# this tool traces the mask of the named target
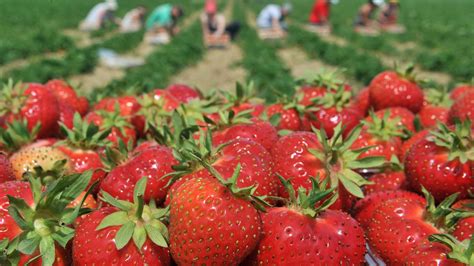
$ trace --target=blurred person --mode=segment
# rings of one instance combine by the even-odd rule
[[[328,23],[330,13],[330,9],[331,1],[329,0],[316,0],[311,11],[309,18],[309,23],[320,26],[327,25]]]
[[[240,29],[240,23],[236,22],[233,22],[227,25],[226,20],[224,15],[218,12],[217,4],[215,0],[208,0],[206,3],[204,12],[201,16],[201,23],[203,31],[204,41],[207,46],[224,46],[231,40],[233,40],[238,33]]]
[[[365,34],[374,35],[378,33],[377,24],[373,18],[379,6],[385,2],[382,0],[368,0],[368,2],[360,7],[356,18],[354,22],[354,26],[356,31]]]
[[[116,24],[120,23],[115,17],[115,12],[118,7],[116,0],[107,0],[94,6],[89,12],[85,19],[81,22],[79,26],[80,30],[87,31],[91,31],[98,30],[102,28],[109,22]]]
[[[259,14],[257,18],[257,25],[263,36],[264,35],[268,35],[269,38],[279,38],[285,36],[288,28],[285,19],[290,13],[292,9],[292,5],[288,3],[283,5],[270,4],[263,8]]]
[[[182,8],[177,5],[167,4],[163,4],[154,9],[149,16],[146,21],[146,29],[149,31],[153,31],[157,32],[166,31],[171,35],[175,35],[179,32],[179,28],[177,25],[178,20],[182,17],[184,13]]]
[[[391,0],[388,2],[389,3],[382,6],[378,21],[379,21],[380,25],[383,30],[395,33],[400,33],[405,31],[405,28],[401,25],[398,24],[398,17],[400,6],[399,1],[397,0]]]
[[[134,32],[138,31],[142,29],[144,20],[147,10],[144,6],[139,6],[129,11],[124,17],[121,22],[120,29],[120,31],[125,33],[128,32]]]

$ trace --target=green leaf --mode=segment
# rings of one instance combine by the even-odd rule
[[[149,238],[150,238],[152,242],[161,247],[163,247],[167,248],[168,246],[168,244],[166,240],[163,236],[161,231],[157,228],[149,224],[145,224],[145,229]]]
[[[61,247],[66,248],[66,247],[70,240],[74,237],[75,231],[74,229],[66,226],[62,226],[60,229],[51,235],[52,237]]]
[[[101,230],[107,227],[123,225],[129,222],[129,218],[127,212],[123,211],[118,211],[111,214],[110,214],[103,219],[96,229],[96,231]]]
[[[355,161],[351,161],[347,163],[348,168],[355,169],[364,169],[375,168],[383,166],[386,161],[385,157],[379,156],[374,156],[372,157],[365,157],[361,159],[359,159]]]
[[[122,226],[117,233],[115,239],[115,243],[118,250],[119,250],[126,246],[132,238],[134,231],[135,226],[136,226],[134,222],[129,221]]]
[[[133,238],[134,243],[138,249],[140,252],[147,238],[147,236],[145,228],[142,226],[135,226],[135,227],[132,238]]]
[[[41,239],[41,238],[39,235],[35,234],[30,238],[24,239],[20,241],[18,245],[18,249],[21,253],[28,254],[33,254],[37,249],[40,243]]]
[[[106,192],[105,191],[101,191],[100,194],[101,199],[106,202],[110,204],[115,207],[119,208],[119,209],[128,211],[129,210],[132,208],[133,204],[129,202],[123,201],[116,199]]]
[[[143,176],[136,184],[134,190],[134,202],[137,203],[138,201],[138,197],[143,196],[144,196],[147,183],[148,179],[146,176]]]
[[[364,196],[363,192],[359,186],[355,183],[349,179],[343,176],[344,175],[339,175],[339,179],[347,191],[353,195],[359,198],[364,198]]]
[[[42,238],[39,244],[39,248],[41,256],[42,261],[42,265],[45,266],[45,265],[49,266],[53,265],[53,264],[55,260],[55,246],[54,241],[52,237],[46,237]]]

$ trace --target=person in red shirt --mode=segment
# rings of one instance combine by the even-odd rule
[[[314,25],[326,25],[328,22],[329,17],[330,13],[330,8],[331,2],[328,0],[316,0],[313,7],[309,17],[309,22]]]

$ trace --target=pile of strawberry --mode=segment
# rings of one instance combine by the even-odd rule
[[[474,86],[458,86],[449,93],[442,89],[428,88],[414,79],[410,69],[404,73],[386,71],[376,76],[367,88],[354,96],[351,86],[328,75],[320,75],[310,81],[302,81],[295,95],[270,104],[255,97],[253,84],[237,85],[235,93],[216,91],[206,94],[185,85],[173,85],[144,94],[105,98],[94,104],[81,97],[64,81],[53,80],[45,84],[8,82],[0,91],[0,249],[0,265],[215,265],[362,265],[369,261],[382,261],[388,265],[474,265]]]

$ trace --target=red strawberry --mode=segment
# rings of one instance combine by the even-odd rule
[[[167,243],[168,233],[165,225],[163,221],[166,217],[167,211],[162,209],[158,209],[153,205],[144,205],[143,194],[145,192],[147,180],[144,178],[137,182],[134,194],[134,203],[116,200],[110,194],[103,195],[105,201],[115,207],[105,207],[91,213],[81,218],[76,227],[76,235],[73,241],[72,254],[74,265],[100,265],[104,264],[125,265],[161,265],[165,266],[170,265],[170,257],[167,248]],[[93,257],[90,252],[94,253]]]
[[[152,93],[154,100],[158,101],[162,104],[160,104],[165,111],[170,111],[174,110],[178,108],[180,104],[180,101],[173,96],[167,91],[165,90],[157,89],[152,92]]]
[[[91,112],[85,116],[85,120],[90,123],[92,123],[99,127],[100,130],[105,131],[111,130],[107,138],[110,141],[115,144],[118,144],[119,140],[123,141],[125,143],[133,142],[131,143],[135,144],[136,140],[136,131],[130,123],[128,119],[120,115],[120,111],[117,110],[113,112],[103,111]]]
[[[357,202],[353,210],[353,215],[365,230],[370,223],[372,217],[374,213],[380,206],[384,204],[388,201],[394,199],[399,199],[403,198],[408,201],[412,201],[424,206],[426,203],[425,199],[417,194],[411,192],[400,190],[391,190],[386,191],[382,191],[373,193],[368,195],[364,198],[358,201]]]
[[[134,154],[130,158],[111,170],[101,183],[101,190],[110,194],[117,199],[133,201],[133,192],[136,184],[143,176],[148,178],[146,191],[144,195],[145,202],[149,202],[152,200],[158,202],[162,202],[165,198],[168,189],[167,184],[170,178],[162,178],[173,171],[172,166],[179,163],[174,157],[171,149],[167,147],[155,145]]]
[[[451,252],[450,248],[439,243],[431,243],[429,244],[421,245],[415,248],[407,258],[404,262],[408,265],[414,265],[418,266],[427,265],[432,265],[455,266],[461,266],[466,264],[464,264],[448,258],[448,254]]]
[[[455,203],[452,208],[458,211],[460,215],[459,220],[457,220],[452,232],[452,235],[460,241],[471,239],[473,235],[474,231],[474,199],[468,199],[466,200],[462,200]]]
[[[51,80],[46,83],[45,86],[50,92],[54,94],[54,95],[58,101],[59,105],[68,106],[72,108],[75,112],[79,112],[82,116],[86,114],[88,110],[88,103],[86,97],[79,97],[76,92],[68,83],[63,80],[59,80]]]
[[[94,107],[94,111],[104,110],[108,112],[114,112],[118,108],[120,115],[126,118],[130,118],[134,115],[139,111],[141,106],[135,96],[121,96],[123,97],[111,98],[107,98],[103,99],[97,103]]]
[[[334,129],[340,122],[344,127],[344,137],[363,119],[363,115],[357,107],[356,109],[351,101],[352,94],[349,90],[348,92],[342,85],[336,89],[329,89],[322,98],[318,98],[313,100],[316,111],[309,114],[309,117],[313,126],[318,129],[324,129],[328,137],[332,137],[334,133]]]
[[[429,127],[434,127],[437,123],[441,122],[446,124],[448,121],[448,113],[452,102],[446,89],[430,89],[426,91],[425,104],[421,110],[418,115],[420,120],[421,125],[426,128]]]
[[[219,179],[209,178],[197,178],[186,182],[179,187],[171,200],[170,209],[170,250],[174,260],[180,265],[188,264],[211,265],[239,265],[256,247],[260,238],[261,230],[261,220],[258,212],[247,199],[252,198],[251,192],[252,188],[239,189],[234,185],[235,179],[228,182],[224,181],[222,177],[215,176]]]
[[[278,124],[277,129],[282,130],[288,130],[295,131],[302,130],[302,123],[300,114],[297,108],[290,105],[285,105],[281,103],[277,103],[267,107],[266,110],[267,116],[270,118],[275,115],[279,115],[280,119]]]
[[[314,209],[317,202],[327,197],[332,192],[317,190],[317,184],[313,185],[313,189],[306,195],[306,190],[300,190],[298,199],[295,197],[296,193],[288,181],[284,181],[286,186],[289,190],[290,199],[289,206],[273,208],[262,214],[263,227],[261,240],[251,259],[254,265],[331,265],[336,262],[351,265],[363,265],[366,251],[364,233],[356,221],[344,212],[325,209],[336,199],[328,199],[322,204],[322,208]]]
[[[412,73],[414,68],[410,67],[406,71],[405,73],[398,73],[394,71],[386,71],[379,74],[372,80],[369,86],[370,101],[375,110],[385,109],[391,107],[403,107],[408,109],[414,113],[418,113],[421,109],[423,105],[424,97],[422,89],[417,84]]]
[[[68,129],[65,125],[62,125],[63,134],[66,136],[66,139],[57,144],[56,147],[65,154],[68,158],[69,163],[71,167],[71,172],[76,173],[82,173],[89,170],[94,172],[91,180],[91,184],[97,181],[101,181],[105,176],[106,174],[103,169],[104,167],[98,150],[106,148],[105,147],[108,143],[104,140],[110,133],[110,131],[100,131],[96,125],[84,122],[77,112],[74,119],[74,125],[72,129]]]
[[[297,93],[297,97],[296,97],[303,106],[310,106],[314,104],[314,100],[322,97],[331,90],[338,87],[342,85],[346,91],[350,92],[353,89],[348,85],[343,83],[343,81],[337,79],[337,72],[328,73],[321,73],[317,74],[315,78],[308,80],[302,80],[303,84]]]
[[[260,116],[263,112],[265,108],[262,102],[264,101],[256,97],[257,91],[253,82],[245,84],[236,83],[235,93],[225,92],[227,91],[222,92],[225,99],[225,103],[224,107],[226,111],[233,111],[237,115],[243,112],[250,113],[251,117],[255,118]]]
[[[474,121],[474,90],[466,93],[461,97],[457,100],[454,103],[449,111],[449,122],[454,123],[456,119],[464,120],[468,120]],[[472,127],[474,124],[471,124]]]
[[[55,97],[47,88],[40,84],[31,83],[26,85],[18,84],[14,85],[11,80],[6,86],[5,84],[0,93],[0,116],[3,116],[7,122],[11,122],[14,120],[19,120],[26,119],[30,131],[34,129],[39,123],[41,127],[38,134],[39,139],[52,136],[59,120],[59,110],[58,103]]]
[[[196,90],[186,85],[180,84],[172,84],[167,87],[166,90],[168,93],[182,103],[187,103],[195,99],[200,99],[200,93]]]
[[[408,131],[415,132],[415,125],[414,127],[415,116],[412,112],[405,108],[399,107],[395,107],[391,108],[385,109],[375,112],[375,115],[381,119],[383,119],[388,111],[389,115],[389,119],[397,119],[398,121],[398,125],[401,126],[405,127]],[[371,122],[372,118],[370,116],[365,119]]]
[[[406,177],[404,173],[403,165],[401,165],[397,157],[393,156],[390,161],[384,169],[380,172],[373,174],[367,179],[374,184],[369,184],[364,187],[364,190],[367,195],[382,191],[393,190],[402,190],[407,189],[408,186],[406,181]]]
[[[15,179],[11,163],[10,162],[8,156],[3,153],[0,152],[0,183],[3,183],[7,181],[13,180]]]
[[[353,130],[345,140],[342,139],[342,134],[341,123],[336,128],[336,133],[332,139],[327,140],[323,131],[317,131],[316,135],[308,132],[295,132],[289,135],[282,137],[275,145],[272,151],[275,165],[275,172],[282,176],[284,179],[289,180],[294,187],[299,189],[301,187],[308,189],[311,187],[310,177],[318,177],[322,180],[329,178],[331,187],[337,188],[339,195],[338,202],[331,207],[338,208],[346,209],[350,208],[354,199],[352,195],[359,197],[363,197],[363,193],[359,186],[369,183],[354,170],[377,167],[383,164],[384,159],[380,157],[367,157],[362,159],[358,158],[364,150],[354,150],[350,148],[360,133],[362,127],[360,126]],[[286,191],[281,191],[279,195],[287,197]]]
[[[8,209],[10,205],[10,202],[7,196],[8,195],[12,197],[21,198],[30,206],[34,204],[32,193],[28,182],[18,181],[9,181],[0,184],[0,215],[3,219],[0,219],[0,225],[2,229],[0,233],[0,239],[8,238],[9,240],[13,240],[17,235],[21,233],[21,229],[14,220],[8,213]]]
[[[402,162],[404,161],[408,152],[411,148],[415,144],[428,136],[430,130],[426,129],[416,133],[403,143],[401,149],[400,155]]]
[[[440,124],[439,129],[431,133],[430,135],[414,144],[409,151],[405,160],[405,171],[408,183],[413,190],[420,192],[423,185],[434,197],[439,202],[448,196],[459,191],[460,195],[459,198],[463,199],[467,197],[470,191],[474,191],[474,159],[473,155],[474,145],[473,133],[468,122],[456,125],[456,128],[448,128],[447,126]]]
[[[367,87],[363,89],[359,91],[360,92],[356,95],[354,103],[355,107],[359,109],[363,115],[367,115],[371,105],[370,104],[370,99],[369,88]]]
[[[450,98],[453,100],[457,100],[462,97],[465,93],[472,91],[474,91],[474,86],[472,85],[461,85],[456,87],[451,91],[450,96]]]

